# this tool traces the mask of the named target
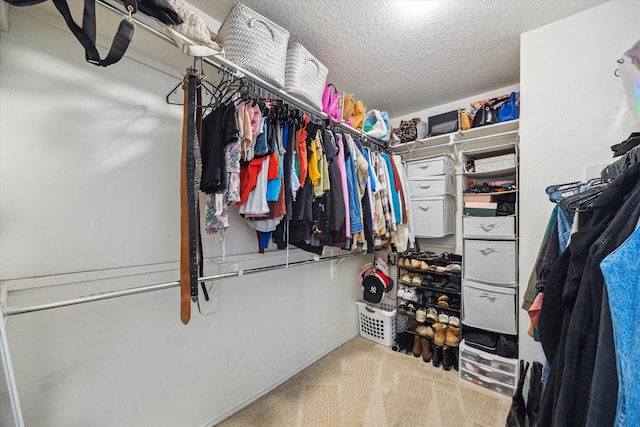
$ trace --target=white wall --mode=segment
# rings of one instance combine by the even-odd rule
[[[520,195],[520,280],[522,297],[553,206],[544,192],[548,185],[574,181],[585,178],[585,166],[611,162],[612,155],[609,147],[627,138],[630,132],[639,130],[628,109],[620,79],[614,76],[616,61],[640,36],[640,30],[637,24],[640,13],[640,2],[612,1],[557,22],[524,34],[521,38],[521,86],[522,100],[520,138]],[[529,358],[543,358],[540,346],[527,336],[528,316],[521,310],[520,332],[522,337],[521,346],[523,356]]]
[[[179,252],[179,174],[182,109],[168,104],[163,99],[192,60],[137,29],[128,57],[105,70],[86,63],[79,43],[64,28],[61,18],[47,6],[11,11],[11,31],[0,36],[0,280],[10,286],[9,306],[16,307],[129,287],[176,281]],[[250,275],[221,282],[218,312],[201,317],[193,305],[192,321],[185,327],[180,321],[178,288],[11,317],[7,321],[9,343],[26,424],[30,426],[208,426],[253,399],[358,333],[356,273],[365,258],[354,257],[341,264],[339,278],[331,279],[331,262]],[[227,252],[232,255],[258,252],[255,235],[235,214],[227,239]],[[242,269],[284,261],[283,252],[241,262]],[[13,425],[6,392],[0,395],[0,426]],[[100,31],[108,32],[118,21],[98,7]],[[206,239],[206,253],[212,257],[220,253],[217,235]],[[292,250],[291,260],[311,257]],[[100,38],[102,49],[111,41]]]

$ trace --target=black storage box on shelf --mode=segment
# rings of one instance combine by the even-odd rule
[[[460,130],[459,115],[457,111],[453,111],[445,113],[434,116],[428,117],[429,137],[430,137],[456,132]]]

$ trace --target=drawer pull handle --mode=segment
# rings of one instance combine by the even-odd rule
[[[481,224],[480,226],[485,232],[489,232],[495,228],[495,224],[486,224],[488,225]]]
[[[419,210],[420,208],[421,210],[426,212],[427,211],[432,207],[430,206],[425,206],[427,207],[419,206]]]
[[[487,248],[483,249],[478,249],[478,250],[482,255],[487,256],[493,253],[499,253],[499,251],[495,249],[491,248]]]
[[[422,169],[426,169],[432,166],[430,163],[426,163],[428,164],[421,165],[420,168]]]
[[[427,189],[431,187],[433,185],[429,184],[421,184],[420,183],[419,188],[423,189]]]
[[[477,296],[480,298],[485,298],[489,299],[492,303],[495,302],[496,298],[494,295],[488,293],[484,293]]]

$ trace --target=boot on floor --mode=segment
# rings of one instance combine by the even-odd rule
[[[421,355],[422,351],[422,347],[421,340],[420,336],[416,335],[414,337],[412,352],[414,357],[418,357]]]
[[[431,346],[432,344],[430,340],[423,338],[421,339],[422,351],[422,360],[427,363],[431,361],[432,357],[432,351]]]
[[[443,359],[443,347],[438,346],[434,345],[432,349],[432,360],[433,366],[437,368],[441,366]]]
[[[453,347],[450,347],[446,346],[444,347],[443,348],[443,359],[442,366],[445,371],[449,371],[450,370],[455,366],[456,362],[457,361],[455,352]]]

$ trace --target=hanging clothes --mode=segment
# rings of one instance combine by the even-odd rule
[[[616,341],[612,342],[614,332],[610,319],[614,319],[600,266],[601,262],[627,239],[635,230],[640,213],[640,165],[635,164],[605,188],[603,192],[592,202],[594,211],[580,213],[578,229],[571,237],[570,243],[553,264],[544,291],[544,298],[539,317],[539,329],[542,346],[551,368],[538,419],[539,425],[613,425],[618,403],[618,377],[611,361],[615,360]],[[625,416],[623,408],[620,416]]]

